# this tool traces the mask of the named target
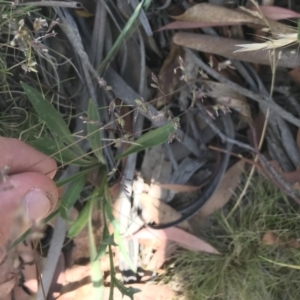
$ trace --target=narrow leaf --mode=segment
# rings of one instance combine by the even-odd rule
[[[72,238],[79,234],[84,228],[87,224],[89,219],[89,211],[90,207],[88,202],[81,211],[78,216],[76,220],[71,226],[69,229],[68,233],[68,237],[71,238]]]
[[[29,144],[40,151],[48,156],[54,157],[56,160],[63,164],[70,164],[82,166],[88,166],[94,163],[92,160],[84,158],[79,158],[78,155],[73,152],[70,148],[66,148],[63,144],[50,138],[46,137],[40,139],[32,141],[29,141]]]
[[[89,209],[88,224],[89,245],[90,253],[91,273],[91,277],[93,285],[93,295],[95,300],[102,299],[103,297],[104,292],[103,275],[101,270],[99,261],[95,260],[94,258],[95,258],[97,254],[94,236],[93,233],[92,217],[92,213],[94,205],[96,193],[94,193],[93,197],[89,202],[87,205]]]
[[[39,92],[30,86],[23,82],[21,82],[23,88],[31,103],[37,112],[41,120],[44,121],[48,128],[59,137],[63,138],[67,144],[74,144],[74,148],[80,153],[83,153],[82,149],[78,146],[68,127],[60,114],[53,106],[50,102],[46,100],[44,96]]]
[[[90,99],[89,102],[88,112],[88,116],[89,122],[87,122],[88,140],[94,153],[98,159],[98,161],[104,164],[105,164],[105,160],[102,151],[101,131],[99,129],[99,125],[95,125],[96,123],[100,124],[100,116],[98,110],[98,108],[93,100]]]
[[[62,179],[58,181],[56,181],[56,185],[58,188],[64,186],[66,184],[71,182],[76,179],[85,175],[94,169],[98,167],[97,165],[94,165],[87,168],[73,175],[66,178]]]
[[[124,152],[115,158],[118,159],[133,153],[142,151],[148,148],[150,148],[164,143],[168,141],[168,138],[171,133],[175,132],[174,123],[172,122],[178,122],[180,118],[176,118],[171,122],[169,122],[163,126],[150,131],[143,135],[130,147]]]
[[[86,181],[86,177],[85,174],[82,175],[78,177],[73,180],[71,184],[68,188],[63,197],[60,204],[60,208],[59,208],[61,216],[66,220],[68,220],[68,212],[78,199],[78,198],[84,187]]]
[[[116,286],[122,294],[124,297],[124,295],[128,296],[131,300],[134,300],[133,296],[135,296],[133,295],[142,291],[139,289],[134,288],[130,286],[128,287],[124,286],[122,282],[120,282],[116,277],[115,279],[115,284]]]

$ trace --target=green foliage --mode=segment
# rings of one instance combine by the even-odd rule
[[[45,154],[54,158],[63,165],[66,165],[71,164],[86,167],[96,163],[96,161],[91,159],[87,157],[83,157],[85,158],[79,156],[68,147],[67,147],[61,142],[48,137],[44,137],[36,140],[30,141],[28,143],[35,148]]]
[[[85,185],[86,181],[86,174],[81,174],[81,176],[79,176],[73,179],[67,190],[63,196],[61,201],[60,204],[60,209],[59,207],[61,217],[65,219],[65,220],[69,220],[68,217],[68,213],[78,199]]]
[[[180,118],[175,118],[174,120],[169,122],[163,126],[160,127],[150,131],[144,134],[137,140],[125,151],[115,159],[119,159],[133,153],[142,151],[149,148],[162,144],[168,141],[170,134],[174,133],[176,129],[174,127],[174,122],[178,122]]]
[[[76,150],[80,154],[84,154],[82,149],[78,146],[66,123],[63,119],[61,115],[45,97],[39,92],[22,81],[22,86],[31,103],[37,112],[41,120],[45,122],[46,126],[52,131],[52,133],[59,137],[67,144]]]
[[[300,274],[298,270],[286,267],[286,265],[300,266],[300,253],[298,249],[277,246],[279,244],[267,245],[262,242],[263,235],[268,231],[272,231],[283,240],[287,241],[292,237],[299,237],[300,227],[299,207],[294,207],[274,186],[263,178],[259,178],[253,185],[246,198],[235,213],[227,219],[224,215],[224,211],[230,211],[231,203],[220,212],[216,213],[213,217],[211,225],[205,232],[207,233],[206,240],[222,253],[221,255],[213,255],[184,251],[178,252],[176,256],[175,267],[170,271],[173,277],[181,286],[187,299],[215,299],[220,300],[239,299],[248,300],[265,299],[276,300],[285,299],[299,299],[300,288],[297,283],[300,279]]]
[[[79,234],[84,228],[87,224],[89,219],[90,209],[90,202],[88,202],[80,212],[77,218],[71,226],[68,231],[68,236],[69,238],[73,238]]]
[[[97,158],[100,163],[105,164],[105,160],[102,152],[102,148],[101,133],[99,129],[100,125],[100,117],[97,106],[93,100],[89,100],[88,114],[88,118],[87,127],[88,135],[87,137],[90,143],[92,149]]]

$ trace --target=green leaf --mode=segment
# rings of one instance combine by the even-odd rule
[[[89,246],[90,251],[91,273],[91,278],[93,285],[93,291],[94,299],[97,300],[102,299],[104,292],[103,276],[102,271],[100,267],[99,261],[97,261],[93,258],[95,258],[97,254],[93,232],[92,217],[92,213],[94,205],[95,199],[96,196],[97,198],[97,191],[94,191],[93,197],[92,198],[87,205],[89,209],[89,220],[88,224]]]
[[[63,197],[60,203],[60,208],[59,208],[62,219],[69,220],[68,216],[68,212],[78,199],[85,185],[86,181],[86,174],[80,174],[82,175],[74,179],[68,188]]]
[[[174,123],[172,122],[178,122],[180,118],[175,118],[173,121],[169,122],[163,126],[150,131],[141,136],[137,141],[136,139],[135,144],[134,144],[124,152],[115,158],[118,159],[133,153],[142,151],[148,148],[150,148],[164,143],[168,141],[168,136],[174,132],[175,132]]]
[[[54,157],[56,160],[63,164],[70,164],[82,166],[89,166],[93,163],[95,163],[96,162],[91,159],[83,158],[78,158],[78,155],[73,152],[70,148],[66,148],[63,144],[58,142],[53,139],[47,137],[43,137],[43,138],[36,140],[27,142],[29,143],[29,144],[40,151],[48,156]]]
[[[72,181],[77,179],[78,178],[83,176],[84,175],[85,175],[92,170],[99,167],[100,166],[94,165],[93,165],[75,174],[63,179],[56,181],[56,185],[58,188],[63,186],[68,183],[72,182]]]
[[[30,86],[23,82],[20,82],[23,88],[31,103],[37,112],[41,120],[44,121],[47,126],[53,133],[59,137],[64,139],[67,144],[72,144],[75,149],[80,153],[83,154],[83,150],[78,146],[67,125],[63,119],[61,115],[45,97],[39,92]]]
[[[88,140],[94,153],[98,159],[100,163],[105,164],[105,160],[102,151],[102,147],[101,132],[98,125],[95,124],[100,124],[100,116],[98,110],[98,108],[94,101],[90,99],[89,102],[88,113],[88,117],[89,121],[87,123]]]
[[[105,225],[101,242],[98,248],[96,258],[95,256],[95,260],[99,260],[101,257],[105,255],[107,246],[110,245],[117,246],[117,245],[114,241],[114,234],[110,235],[108,230],[106,224]]]
[[[71,238],[72,238],[79,234],[84,228],[87,224],[89,219],[89,208],[90,210],[89,203],[91,200],[84,206],[84,207],[80,212],[76,220],[75,221],[71,226],[68,231],[68,237]]]
[[[144,4],[144,0],[142,0],[136,7],[133,13],[129,19],[121,32],[118,37],[116,41],[103,61],[98,69],[99,74],[101,74],[109,63],[113,58],[119,49],[120,47],[125,41],[133,32],[134,27],[135,23],[139,16],[141,10]]]
[[[123,296],[125,295],[129,297],[130,297],[131,300],[134,300],[133,295],[134,297],[134,294],[141,292],[141,290],[134,288],[130,286],[129,287],[125,287],[122,282],[120,282],[116,277],[115,279],[115,284],[116,286],[122,294]]]

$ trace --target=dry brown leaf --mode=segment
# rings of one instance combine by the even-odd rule
[[[264,16],[265,17],[271,20],[279,20],[296,18],[300,18],[300,14],[296,12],[285,8],[274,6],[260,6],[259,8],[262,13]],[[252,9],[256,9],[254,6]]]
[[[159,72],[158,79],[159,90],[158,91],[155,103],[155,106],[159,109],[164,106],[168,105],[170,103],[173,96],[173,93],[180,80],[180,73],[178,72],[175,73],[174,70],[178,65],[178,60],[179,56],[183,57],[184,53],[183,48],[172,43],[171,46],[170,51],[161,68]]]
[[[157,239],[174,241],[183,248],[193,251],[205,252],[215,254],[220,254],[219,251],[206,242],[199,238],[181,229],[174,227],[158,230],[149,228],[145,228],[139,231],[133,235],[130,239]]]
[[[223,56],[232,59],[250,62],[253,63],[266,65],[270,65],[270,60],[268,52],[269,51],[261,50],[245,52],[234,52],[240,48],[236,45],[245,44],[254,44],[250,42],[216,36],[213,36],[201,34],[179,32],[174,35],[173,40],[175,44],[197,50],[198,51],[210,53]],[[300,57],[294,50],[294,52],[288,49],[280,49],[281,55],[278,60],[278,66],[283,67],[290,68],[294,68],[300,66]],[[276,57],[278,57],[278,50],[274,50],[277,54]]]
[[[201,3],[194,6],[186,10],[184,14],[177,16],[171,17],[178,21],[193,22],[210,22],[213,27],[213,20],[216,20],[216,23],[228,23],[231,25],[250,24],[259,25],[265,27],[267,23],[261,18],[257,17],[252,14],[245,11],[238,10],[228,9],[224,7],[207,3]],[[270,26],[272,33],[291,33],[295,30],[287,26],[271,20],[268,20],[268,25]]]
[[[279,161],[270,161],[269,163],[273,166],[276,171],[280,174],[285,181],[291,184],[294,184],[294,188],[297,187],[297,183],[299,186],[300,182],[300,169],[296,169],[295,171],[290,172],[286,172],[282,170],[278,162]]]
[[[196,217],[202,219],[200,220],[205,220],[206,218],[217,210],[223,207],[230,200],[232,195],[240,180],[244,168],[245,160],[240,160],[229,169],[223,177],[217,190],[212,196],[204,205],[199,211]]]
[[[277,244],[279,246],[283,248],[292,248],[299,249],[300,247],[300,242],[295,238],[290,238],[286,241],[285,241],[272,231],[267,231],[262,238],[262,240],[263,244],[268,245],[273,245]]]
[[[207,22],[198,22],[178,21],[174,21],[176,22],[172,22],[158,29],[157,32],[165,30],[178,29],[187,29],[202,28],[209,27],[226,26],[233,25],[229,22],[211,22],[213,21]]]
[[[238,112],[242,116],[244,117],[245,121],[249,121],[252,119],[251,114],[250,106],[249,105],[246,98],[242,95],[236,92],[231,89],[226,85],[222,83],[215,82],[207,80],[205,80],[205,85],[209,86],[209,90],[205,93],[209,96],[215,98],[218,104],[223,105],[232,109]]]
[[[201,22],[207,22],[211,23],[215,21],[217,23],[229,23],[232,25],[237,24],[248,23],[261,24],[261,20],[257,19],[250,15],[243,12],[237,11],[220,6],[207,3],[202,3],[193,6],[185,11],[182,15],[176,16],[172,16],[172,18],[178,21]]]
[[[177,212],[177,211],[167,204],[160,200],[149,195],[145,193],[143,193],[140,198],[140,205],[142,209],[142,216],[145,222],[148,223],[155,222],[156,224],[160,224],[172,222],[180,218],[181,214]],[[187,221],[185,221],[177,225],[181,228],[185,229],[185,230],[189,229],[189,225]]]

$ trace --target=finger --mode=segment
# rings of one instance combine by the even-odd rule
[[[58,193],[57,188],[52,180],[48,177],[39,173],[28,172],[12,175],[11,174],[6,182],[0,184],[0,246],[3,246],[9,240],[15,239],[31,226],[34,222],[47,216],[52,211],[56,204],[58,199]]]
[[[24,172],[36,172],[41,173],[53,178],[56,172],[56,162],[51,158],[42,153],[30,146],[23,142],[16,139],[10,138],[0,137],[0,169],[7,165],[10,169],[8,174],[14,174]]]

